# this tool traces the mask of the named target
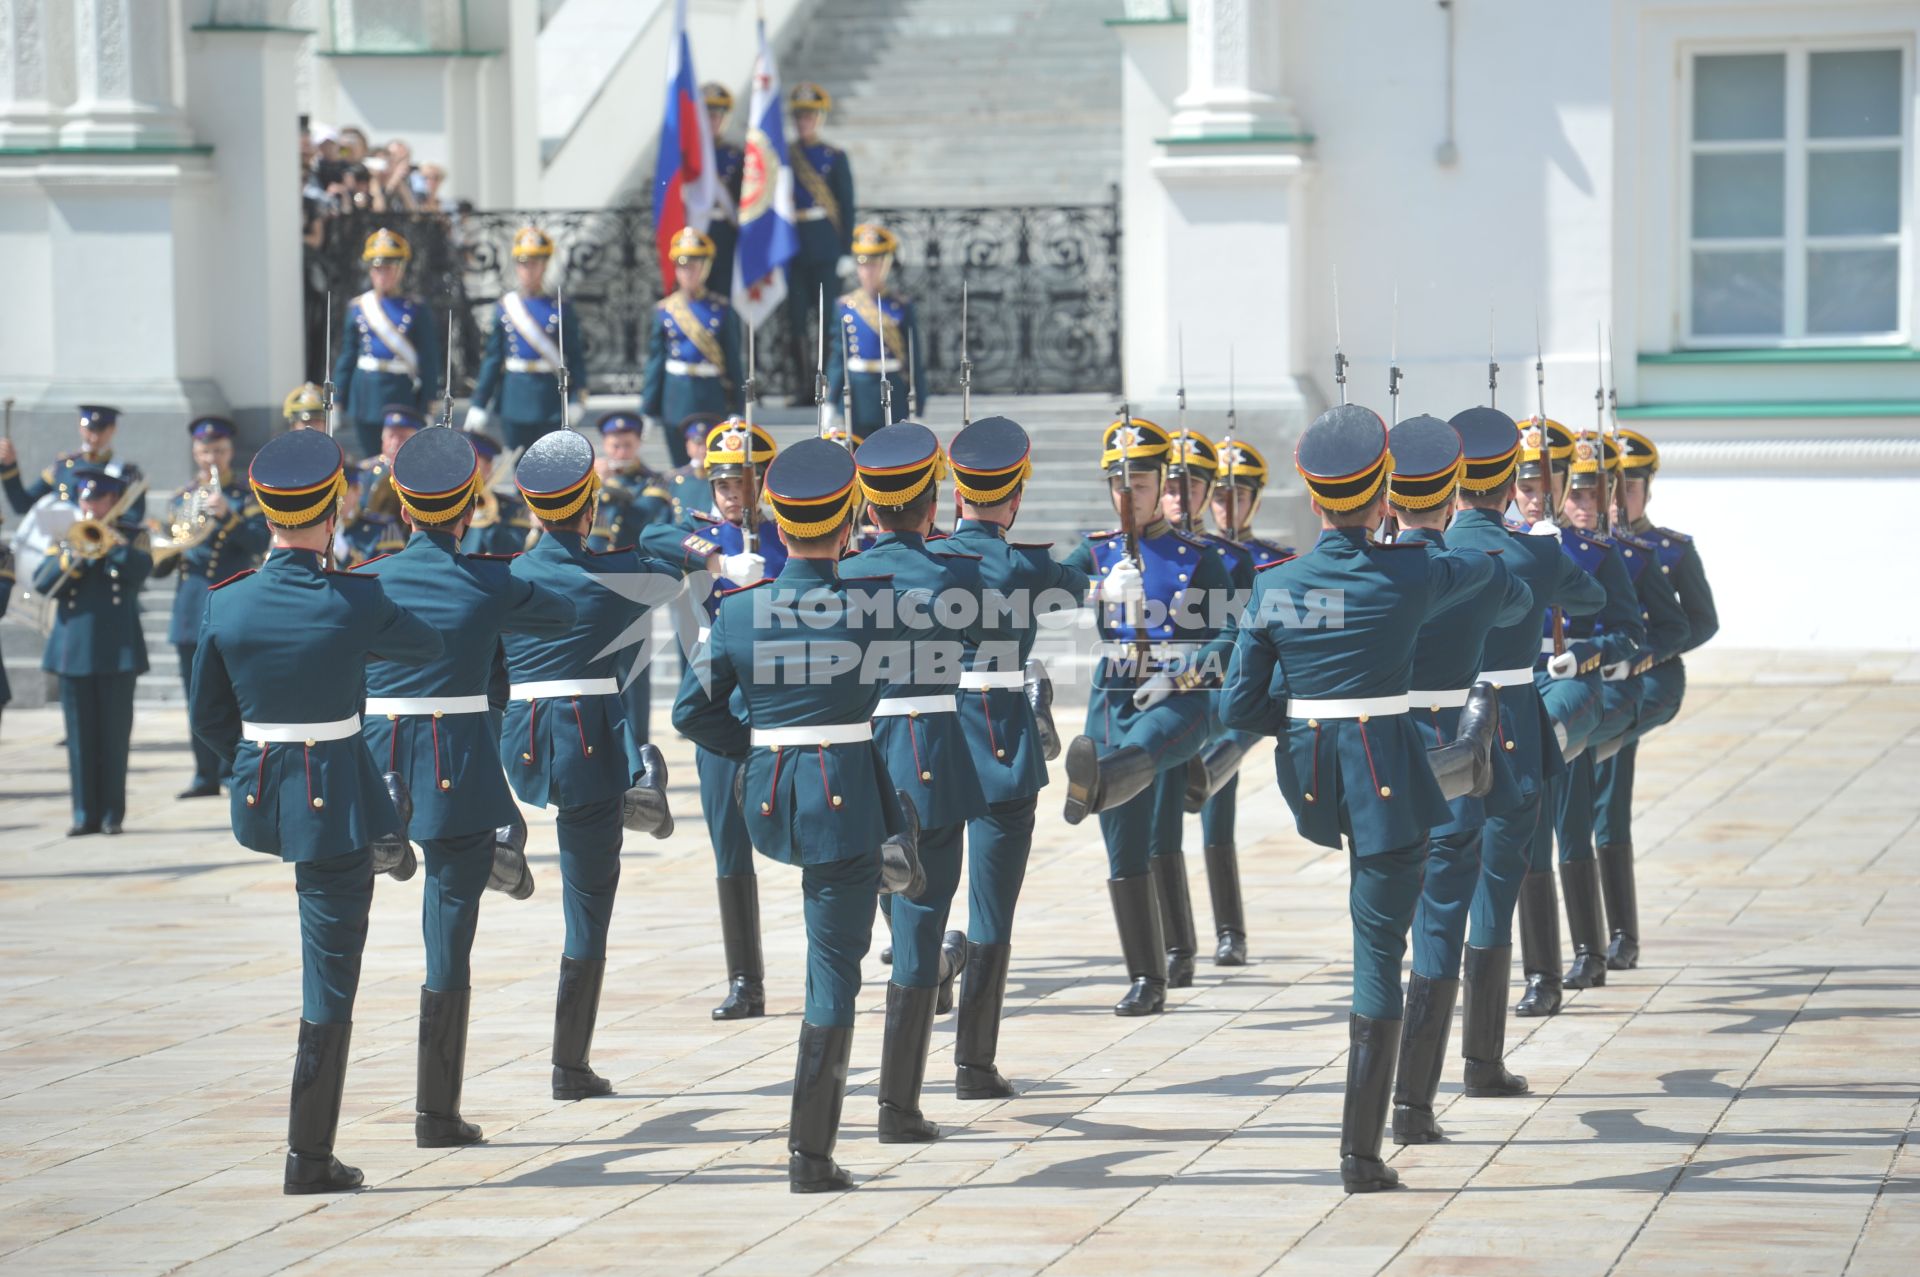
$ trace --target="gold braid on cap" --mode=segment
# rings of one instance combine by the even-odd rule
[[[399,498],[401,505],[414,522],[429,525],[437,525],[455,521],[477,497],[483,481],[483,473],[476,461],[475,471],[468,481],[449,493],[411,493],[401,485],[390,469],[387,480]]]
[[[1425,510],[1441,504],[1452,497],[1465,465],[1464,458],[1457,458],[1451,466],[1436,474],[1419,476],[1392,475],[1389,481],[1389,499],[1395,505],[1408,510]]]
[[[1030,456],[1008,471],[986,472],[970,472],[954,466],[955,489],[965,499],[973,504],[989,505],[1004,499],[1020,484],[1030,476],[1032,468]],[[1000,486],[991,489],[972,486],[977,481],[1000,482]]]
[[[857,477],[839,491],[825,498],[812,501],[789,501],[774,493],[768,493],[773,514],[779,528],[791,536],[803,539],[822,537],[835,531],[845,522],[851,512],[856,488],[860,486]]]
[[[286,528],[297,528],[312,522],[343,497],[347,487],[346,472],[341,468],[320,484],[306,489],[277,489],[266,487],[250,479],[250,484],[264,516],[272,523]],[[273,503],[310,496],[315,498],[308,506],[290,509]]]
[[[1371,466],[1355,475],[1342,478],[1319,478],[1308,474],[1295,463],[1315,502],[1325,509],[1341,514],[1363,507],[1373,500],[1392,469],[1393,459],[1390,451],[1383,451],[1381,457]]]
[[[1465,460],[1459,483],[1460,487],[1470,492],[1488,492],[1500,488],[1511,479],[1518,464],[1521,446],[1517,439],[1515,446],[1503,455],[1496,457]]]
[[[529,508],[537,517],[548,522],[563,522],[574,517],[599,490],[601,481],[597,470],[590,470],[578,486],[555,494],[536,494],[520,489]],[[544,506],[546,501],[563,501],[560,506]]]
[[[945,454],[937,449],[930,458],[903,466],[890,468],[861,468],[857,473],[859,485],[870,503],[890,508],[903,507],[914,500],[933,482],[944,479],[946,473]],[[905,483],[905,487],[891,487],[870,481],[870,477],[890,482],[897,480]]]

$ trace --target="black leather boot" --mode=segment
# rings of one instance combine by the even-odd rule
[[[1511,962],[1511,945],[1483,949],[1470,946],[1465,949],[1463,992],[1463,1048],[1465,1094],[1471,1097],[1517,1096],[1530,1093],[1525,1078],[1508,1072],[1503,1063],[1507,1006],[1505,1000]]]
[[[853,1030],[851,1026],[821,1026],[802,1021],[791,1106],[789,1141],[789,1185],[792,1193],[815,1193],[847,1190],[852,1186],[852,1178],[832,1160],[845,1093]]]
[[[971,1100],[1008,1098],[1016,1093],[1011,1083],[996,1070],[995,1061],[1010,961],[1009,944],[975,944],[970,946],[958,1007],[955,1043],[955,1092],[958,1099]]]
[[[1559,873],[1564,893],[1569,932],[1574,956],[1564,978],[1565,986],[1573,989],[1604,986],[1606,980],[1605,923],[1598,883],[1597,862],[1590,860],[1561,863]]]
[[[1144,874],[1107,880],[1125,965],[1132,981],[1129,991],[1114,1007],[1114,1014],[1126,1017],[1156,1014],[1164,1010],[1166,986],[1165,954],[1152,874]]]
[[[300,1024],[289,1106],[288,1147],[282,1192],[293,1195],[349,1191],[362,1187],[364,1177],[358,1169],[343,1164],[333,1156],[352,1027],[350,1023],[318,1024],[302,1019]]]
[[[471,990],[441,991],[421,988],[418,1042],[415,1135],[418,1148],[460,1147],[482,1141],[481,1129],[460,1117]]]
[[[1600,844],[1596,850],[1607,922],[1610,930],[1610,938],[1606,954],[1606,966],[1612,970],[1628,970],[1637,967],[1640,952],[1636,880],[1631,843]]]
[[[935,1016],[942,1016],[952,1012],[954,1005],[953,987],[955,979],[963,972],[970,960],[970,947],[965,932],[957,930],[949,930],[944,933],[940,950],[938,994],[935,1007]]]
[[[1552,871],[1525,874],[1518,903],[1518,916],[1526,989],[1513,1011],[1523,1017],[1542,1017],[1557,1014],[1562,1005],[1562,981],[1560,961],[1559,906]]]
[[[1192,986],[1197,943],[1185,858],[1182,852],[1153,857],[1150,861],[1166,947],[1167,984],[1169,988],[1184,988]]]
[[[1350,1044],[1342,1118],[1340,1175],[1347,1192],[1362,1193],[1400,1187],[1399,1176],[1379,1156],[1384,1132],[1401,1029],[1400,1020],[1377,1020],[1355,1014],[1349,1016]]]
[[[1408,980],[1398,1066],[1393,1093],[1392,1136],[1397,1145],[1423,1144],[1441,1141],[1445,1137],[1435,1118],[1433,1107],[1446,1058],[1452,1015],[1461,982],[1457,979],[1430,980],[1414,972]]]
[[[552,1053],[552,1093],[555,1100],[571,1101],[611,1094],[612,1084],[591,1069],[589,1061],[606,961],[576,959],[562,956],[556,1002],[554,1042]]]
[[[1067,783],[1064,816],[1067,824],[1078,824],[1089,815],[1121,805],[1145,790],[1157,774],[1157,762],[1144,748],[1127,745],[1102,757],[1091,737],[1083,735],[1075,738],[1066,751],[1065,764]]]
[[[903,987],[889,981],[887,988],[885,1033],[879,1083],[878,1136],[880,1143],[928,1143],[938,1138],[939,1128],[921,1114],[920,1104],[934,1017],[936,989]]]
[[[712,1019],[722,1021],[758,1017],[765,1011],[764,978],[759,906],[756,874],[725,875],[716,879],[724,949],[729,975],[729,992],[721,1004],[711,1011]]]
[[[1214,966],[1243,967],[1247,961],[1246,925],[1235,843],[1206,846],[1204,855],[1217,938]]]

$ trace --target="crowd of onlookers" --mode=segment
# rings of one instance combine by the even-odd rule
[[[316,249],[324,245],[327,219],[351,211],[396,212],[441,211],[447,207],[440,192],[447,176],[442,165],[415,162],[407,142],[395,138],[374,149],[363,129],[351,125],[339,128],[308,122],[302,131],[303,232],[308,245]]]

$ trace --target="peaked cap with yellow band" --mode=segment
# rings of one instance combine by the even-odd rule
[[[1621,453],[1617,442],[1611,437],[1597,435],[1595,431],[1582,431],[1573,439],[1569,486],[1573,488],[1599,487],[1601,466],[1611,473],[1621,470]]]
[[[1268,466],[1262,454],[1250,444],[1237,439],[1223,441],[1219,448],[1220,476],[1240,486],[1258,490],[1264,487],[1269,477]]]
[[[466,512],[485,483],[486,475],[477,450],[466,433],[439,425],[422,430],[408,439],[395,454],[390,479],[403,508],[415,523],[429,526],[453,523]]]
[[[789,107],[795,111],[804,111],[808,110],[824,112],[831,109],[832,99],[823,87],[813,82],[798,82],[789,93]]]
[[[1393,460],[1388,485],[1390,503],[1409,511],[1427,510],[1451,500],[1463,469],[1462,439],[1450,424],[1430,415],[1422,414],[1402,420],[1390,429],[1388,446]]]
[[[908,504],[946,476],[946,459],[933,432],[917,422],[898,422],[875,431],[860,445],[855,456],[860,485],[868,502],[895,510]]]
[[[669,255],[676,265],[698,260],[711,260],[716,252],[712,239],[700,231],[690,226],[679,229],[670,240]]]
[[[705,442],[704,460],[705,474],[709,480],[743,475],[750,460],[757,474],[764,474],[765,469],[776,458],[777,447],[771,435],[762,427],[749,425],[740,417],[729,417],[716,424],[708,431]],[[752,440],[751,456],[748,453],[749,432]]]
[[[710,110],[731,110],[734,104],[734,97],[726,86],[716,81],[707,83],[702,86],[703,105]]]
[[[1191,430],[1179,430],[1170,435],[1168,466],[1168,475],[1184,474],[1213,480],[1218,474],[1218,452],[1213,442],[1199,432]]]
[[[1649,437],[1639,431],[1620,429],[1617,436],[1621,454],[1620,462],[1624,478],[1651,478],[1659,469],[1659,450]]]
[[[1504,413],[1492,407],[1475,407],[1458,414],[1449,421],[1461,440],[1463,452],[1463,469],[1459,484],[1463,490],[1476,493],[1493,492],[1504,488],[1514,477],[1521,449],[1521,434],[1514,421]]]
[[[309,382],[301,385],[288,394],[283,402],[283,418],[289,421],[300,419],[318,419],[324,412],[324,400],[321,388]]]
[[[1010,498],[1031,473],[1031,439],[1022,426],[1005,416],[991,416],[972,422],[953,437],[949,449],[949,458],[956,490],[967,501],[981,505],[992,505]]]
[[[875,223],[863,223],[855,226],[851,239],[851,252],[856,261],[895,254],[898,249],[898,238],[883,226]]]
[[[1100,465],[1107,476],[1116,477],[1125,472],[1164,471],[1171,443],[1168,433],[1158,425],[1144,418],[1130,416],[1124,420],[1116,419],[1104,429]]]
[[[584,435],[572,430],[556,430],[539,438],[527,448],[516,467],[515,482],[530,511],[539,518],[556,524],[572,520],[596,496],[600,480],[594,466],[594,447]]]
[[[1555,471],[1565,472],[1573,455],[1573,437],[1566,427],[1556,421],[1535,416],[1516,423],[1522,437],[1518,459],[1518,476],[1523,479],[1543,477],[1549,462]]]
[[[548,233],[536,226],[530,224],[519,229],[513,239],[511,254],[515,261],[538,258],[550,258],[554,252],[554,240]]]
[[[249,484],[268,522],[284,528],[301,528],[317,523],[333,511],[346,490],[345,457],[338,444],[322,430],[296,430],[274,437],[256,453],[249,467]]]
[[[411,259],[411,249],[407,240],[398,233],[386,228],[379,228],[368,235],[364,245],[362,257],[367,262],[396,260],[404,262]]]
[[[829,535],[847,521],[855,504],[859,482],[854,458],[844,447],[821,438],[808,438],[792,445],[777,456],[766,471],[765,489],[778,527],[792,537],[811,538]]]
[[[1305,431],[1295,448],[1295,464],[1312,498],[1322,509],[1343,513],[1364,507],[1375,498],[1393,467],[1387,428],[1377,412],[1356,404],[1342,404],[1323,412]]]

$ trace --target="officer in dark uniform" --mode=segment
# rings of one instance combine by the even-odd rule
[[[141,477],[137,467],[113,460],[112,447],[117,430],[119,410],[110,406],[80,405],[78,420],[79,450],[61,454],[33,483],[22,483],[17,452],[11,439],[0,438],[0,486],[16,514],[26,515],[41,498],[52,496],[58,502],[71,503],[76,501],[77,470],[83,467],[99,468],[131,487]],[[144,493],[126,511],[134,521],[145,521]]]
[[[745,429],[744,419],[717,414],[696,413],[675,426],[689,455],[687,463],[670,470],[664,477],[664,484],[669,494],[670,504],[669,523],[684,524],[692,512],[711,512],[713,503],[711,486],[705,475],[705,448],[707,436],[715,425],[728,420],[737,428]]]
[[[968,651],[967,669],[960,679],[960,718],[988,806],[985,813],[967,821],[969,907],[965,966],[955,1036],[955,1096],[962,1100],[1007,1098],[1016,1091],[995,1065],[1009,968],[1014,914],[1031,849],[1038,793],[1047,784],[1046,751],[1032,691],[1045,707],[1052,691],[1037,669],[1030,681],[1026,671],[1041,615],[1077,609],[1089,586],[1084,571],[1052,560],[1046,545],[1009,541],[1031,467],[1028,432],[1007,417],[994,416],[970,423],[953,438],[950,449],[959,517],[947,545],[976,556],[987,596],[1013,601],[1014,606],[984,613],[987,632]],[[1045,728],[1053,735],[1050,709]]]
[[[855,228],[852,245],[860,287],[839,297],[829,316],[831,325],[827,338],[828,400],[838,406],[849,378],[852,386],[852,420],[844,424],[863,437],[890,423],[884,419],[881,388],[882,378],[891,383],[892,421],[924,414],[926,382],[914,303],[885,289],[898,245],[892,233],[877,225],[865,224]]]
[[[586,548],[599,482],[592,445],[582,434],[565,429],[541,437],[520,458],[515,481],[544,532],[531,550],[512,559],[512,575],[572,600],[577,618],[569,632],[552,638],[509,632],[502,637],[511,682],[500,745],[509,781],[523,803],[556,808],[566,934],[559,980],[552,1061],[554,1099],[576,1100],[609,1093],[612,1084],[591,1070],[589,1056],[604,975],[607,939],[619,876],[623,829],[664,839],[674,827],[665,799],[666,769],[656,747],[635,742],[628,727],[617,681],[625,650],[651,627],[650,611],[682,593],[678,572],[627,547],[596,555]]]
[[[602,477],[601,505],[590,544],[595,550],[636,545],[642,528],[650,524],[673,521],[673,495],[669,478],[653,471],[639,458],[645,419],[641,414],[628,411],[607,412],[598,419],[600,450],[596,465]]]
[[[708,114],[718,179],[722,193],[712,213],[706,232],[716,246],[713,267],[707,286],[721,297],[730,297],[738,229],[737,221],[744,171],[744,148],[723,139],[722,133],[734,104],[733,94],[719,82],[710,82],[702,86],[703,101]]]
[[[326,429],[327,425],[322,388],[308,382],[296,388],[287,395],[283,402],[283,421],[286,429]]]
[[[423,304],[400,294],[412,248],[400,234],[382,227],[368,236],[363,252],[372,287],[348,303],[332,376],[349,421],[353,424],[362,458],[370,458],[381,452],[381,432],[393,405],[401,405],[424,414],[441,393],[443,329]]]
[[[464,432],[435,426],[413,435],[394,458],[391,480],[411,534],[402,550],[367,562],[361,572],[378,578],[389,599],[443,635],[443,655],[418,666],[376,659],[367,669],[367,700],[362,735],[378,768],[399,777],[413,800],[405,834],[424,851],[423,929],[427,975],[420,994],[415,1133],[418,1147],[450,1147],[478,1142],[482,1131],[459,1116],[471,995],[470,956],[482,894],[495,867],[496,830],[516,823],[518,812],[503,776],[486,691],[496,648],[505,633],[550,640],[564,634],[576,618],[571,601],[512,574],[509,555],[464,555],[457,546],[490,472]]]
[[[873,671],[889,660],[910,660],[910,634],[898,621],[905,594],[883,580],[842,578],[837,565],[851,530],[858,485],[854,460],[845,448],[817,438],[795,443],[767,467],[766,487],[788,556],[778,576],[724,596],[674,707],[673,725],[705,750],[745,765],[741,799],[752,845],[765,857],[801,868],[809,965],[789,1130],[789,1185],[793,1192],[839,1191],[853,1181],[832,1159],[845,1092],[862,958],[868,948],[878,892],[888,889],[918,894],[924,884],[912,847],[917,821],[910,798],[891,792],[886,759],[873,737],[872,716],[883,690]],[[821,652],[860,654],[858,662],[826,661]],[[803,680],[781,675],[786,667],[809,670]]]
[[[191,695],[191,674],[206,598],[214,585],[258,564],[268,548],[270,533],[264,516],[250,489],[232,473],[234,424],[222,416],[197,417],[189,426],[196,483],[177,492],[168,505],[165,552],[156,551],[154,576],[178,575],[167,640],[176,647],[183,689]],[[195,770],[191,785],[177,796],[182,799],[220,796],[219,754],[196,739],[191,741]],[[220,753],[232,754],[236,742]]]
[[[1392,464],[1386,426],[1371,409],[1343,404],[1320,415],[1300,439],[1295,456],[1323,530],[1311,550],[1260,571],[1226,678],[1221,714],[1228,726],[1280,737],[1275,759],[1279,784],[1303,837],[1319,846],[1348,848],[1354,940],[1354,980],[1341,1143],[1341,1178],[1349,1193],[1397,1187],[1399,1178],[1379,1157],[1400,1036],[1403,1001],[1400,968],[1417,901],[1430,830],[1450,815],[1419,730],[1408,711],[1416,638],[1426,619],[1480,593],[1495,576],[1494,558],[1484,553],[1376,543],[1369,534],[1385,518],[1385,483]]]
[[[507,448],[521,450],[545,433],[573,424],[589,397],[585,354],[576,315],[544,292],[545,275],[554,251],[554,239],[544,231],[529,224],[515,234],[512,251],[518,286],[496,302],[483,359],[473,386],[465,428],[481,431],[498,415]],[[562,403],[559,374],[564,361],[571,402]]]
[[[797,254],[787,263],[788,281],[787,306],[790,365],[798,370],[812,365],[805,345],[822,293],[830,300],[839,292],[841,274],[849,268],[855,215],[853,176],[848,155],[820,138],[820,126],[832,103],[829,94],[818,84],[802,81],[789,91],[788,98],[795,134],[788,151],[794,179],[793,195],[799,242]],[[809,393],[795,394],[791,406],[807,406],[812,402]],[[826,336],[829,345],[837,335],[830,329]]]
[[[1178,532],[1163,517],[1161,499],[1171,439],[1159,426],[1138,416],[1112,422],[1103,433],[1101,464],[1123,527],[1088,537],[1065,561],[1097,582],[1102,655],[1095,671],[1084,733],[1067,747],[1065,818],[1072,825],[1097,812],[1109,860],[1109,893],[1131,989],[1113,1009],[1120,1016],[1154,1015],[1164,1008],[1168,971],[1158,890],[1150,868],[1156,776],[1170,769],[1183,776],[1186,763],[1205,747],[1215,717],[1211,699],[1233,641],[1231,623],[1220,625],[1207,605],[1229,592],[1231,582],[1219,556],[1203,542]]]
[[[431,625],[396,607],[373,577],[330,571],[323,565],[346,480],[342,450],[323,430],[299,430],[275,437],[255,456],[248,478],[273,531],[273,546],[261,568],[224,582],[208,597],[192,683],[191,721],[195,735],[222,755],[231,784],[233,836],[241,845],[294,863],[303,957],[302,1010],[290,1105],[284,1191],[291,1195],[359,1188],[363,1175],[333,1156],[373,884],[371,843],[401,832],[401,822],[360,734],[366,665],[374,659],[426,662],[442,654],[442,637]]]
[[[500,462],[505,450],[501,441],[489,433],[467,429],[467,437],[479,459],[483,475],[479,492],[465,532],[458,541],[461,553],[510,556],[528,549],[536,531],[531,514],[513,486],[510,475]]]
[[[382,417],[378,454],[359,460],[352,477],[354,488],[342,537],[345,548],[342,560],[350,567],[401,548],[407,540],[407,529],[400,519],[398,494],[390,482],[392,459],[407,440],[426,425],[426,418],[416,409],[406,404],[389,404]]]
[[[670,248],[677,288],[654,306],[641,396],[643,413],[667,422],[684,422],[693,414],[724,414],[739,407],[738,382],[743,373],[739,321],[725,298],[705,289],[715,249],[708,236],[688,226],[675,234]],[[670,432],[666,438],[674,465],[684,465],[688,458],[683,433]]]
[[[135,681],[149,666],[139,618],[139,591],[153,568],[146,532],[132,515],[126,482],[96,465],[81,465],[71,470],[69,480],[82,517],[55,552],[46,556],[35,571],[33,589],[56,605],[42,664],[43,670],[58,675],[65,721],[73,815],[69,836],[121,833],[126,811],[126,789]]]

